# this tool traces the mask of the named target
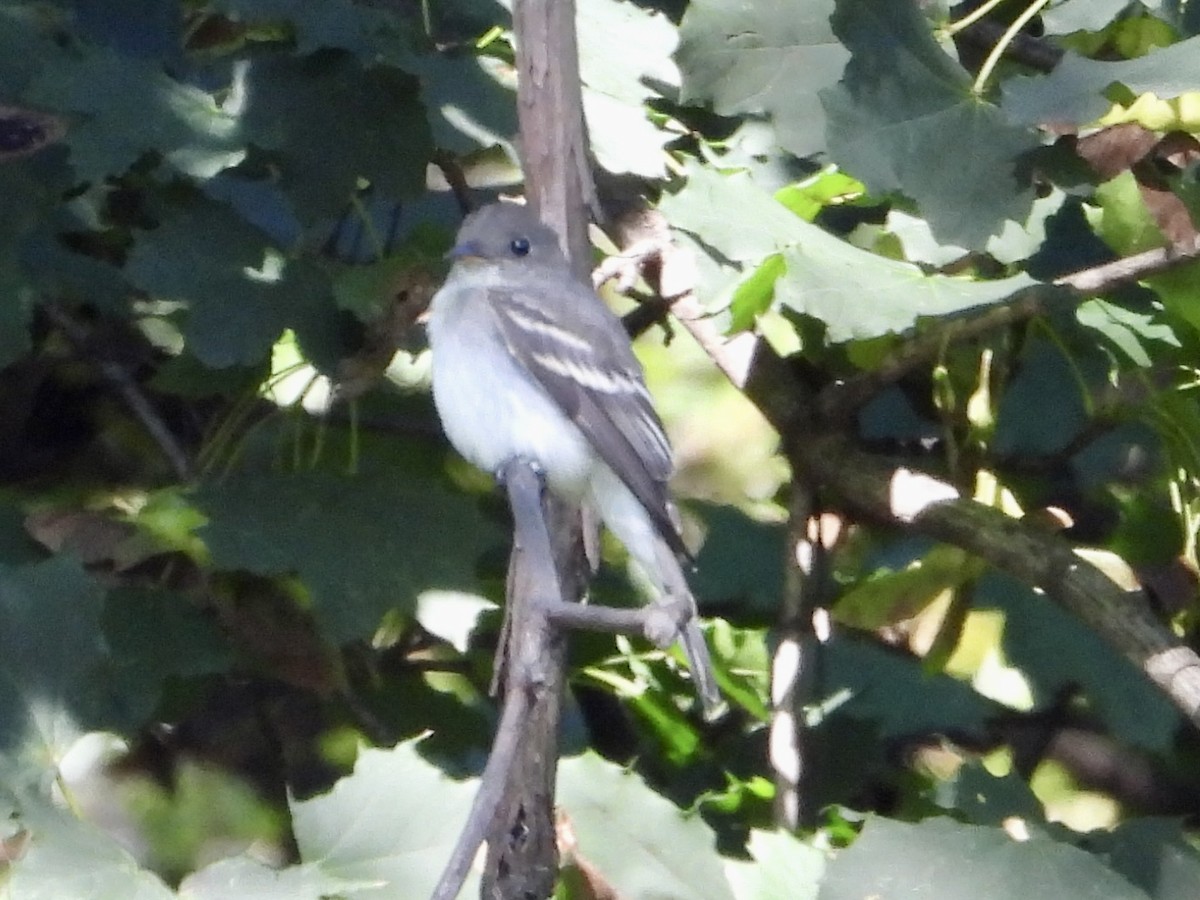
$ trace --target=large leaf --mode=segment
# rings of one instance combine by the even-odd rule
[[[1191,900],[1200,881],[1200,854],[1188,841],[1179,821],[1163,819],[1135,819],[1121,823],[1113,832],[1098,831],[1089,835],[1086,846],[1127,879],[1144,890],[1154,900]]]
[[[968,74],[931,38],[929,22],[920,15],[916,4],[891,0],[842,0],[832,21],[836,32],[853,54],[839,85],[820,94],[828,119],[829,153],[839,165],[864,182],[873,193],[900,192],[915,200],[939,241],[978,249],[1009,220],[1025,221],[1033,201],[1033,191],[1016,180],[1017,157],[1040,143],[1030,131],[1010,125],[999,110],[974,94]]]
[[[29,160],[0,164],[0,194],[4,195],[6,214],[0,218],[0,367],[8,366],[30,348],[28,327],[33,314],[34,296],[19,255],[19,236],[42,214],[50,208],[51,199],[44,188],[31,178]]]
[[[6,765],[36,778],[38,773],[52,770],[85,726],[97,720],[99,712],[97,676],[106,655],[101,635],[102,591],[77,563],[61,556],[42,562],[19,566],[0,565],[0,749],[7,755]]]
[[[145,153],[155,151],[178,170],[202,179],[236,163],[244,157],[244,144],[235,115],[219,107],[208,93],[170,78],[154,62],[134,60],[105,49],[49,64],[26,93],[28,101],[49,109],[79,114],[79,120],[68,130],[66,139],[71,148],[71,161],[81,181],[101,183],[106,176],[121,174]]]
[[[417,194],[425,187],[426,167],[433,148],[424,108],[418,98],[419,80],[403,71],[383,66],[365,67],[347,52],[324,51],[303,58],[280,54],[257,59],[250,67],[246,86],[248,101],[241,123],[246,139],[277,154],[281,169],[279,183],[304,223],[341,214],[364,178],[382,195],[397,199]]]
[[[1085,125],[1101,117],[1111,105],[1103,94],[1113,83],[1122,84],[1134,94],[1152,93],[1160,99],[1170,99],[1194,90],[1200,82],[1200,37],[1195,37],[1131,60],[1116,62],[1089,60],[1069,52],[1049,75],[1015,77],[1004,83],[1002,108],[1011,121],[1026,124],[1052,124],[1057,127]]]
[[[828,20],[834,8],[833,0],[771,0],[749,3],[726,0],[697,0],[689,5],[682,21],[678,60],[683,74],[682,101],[687,102],[709,102],[719,115],[764,114],[772,117],[781,147],[801,157],[815,153],[825,148],[824,114],[817,92],[837,81],[847,60],[847,52],[835,38]]]
[[[577,840],[576,854],[596,869],[621,897],[636,900],[670,897],[685,900],[732,900],[733,896],[715,847],[715,835],[697,814],[688,815],[651,789],[637,776],[590,753],[563,761],[559,768],[558,801]]]
[[[378,886],[378,879],[348,879],[339,877],[312,863],[291,866],[281,870],[276,870],[248,857],[234,857],[221,860],[191,874],[180,884],[179,897],[183,900],[228,900],[235,897],[245,900],[323,900],[332,896],[345,896]]]
[[[292,804],[294,832],[302,860],[327,875],[345,881],[375,884],[377,888],[352,891],[353,898],[429,897],[464,823],[478,784],[477,780],[455,781],[420,755],[413,741],[388,750],[360,749],[353,774],[340,780],[328,794]],[[462,896],[478,894],[478,886],[467,885]]]
[[[610,172],[636,174],[653,178],[665,175],[663,147],[676,135],[660,130],[646,118],[646,101],[675,91],[679,83],[679,73],[671,57],[677,43],[676,27],[661,13],[653,13],[632,3],[615,0],[583,0],[578,4],[577,21],[581,77],[584,85],[583,102],[592,148],[598,162]]]
[[[15,805],[16,814],[6,818],[9,823],[28,830],[31,842],[21,859],[11,863],[3,894],[13,900],[171,900],[175,895],[152,873],[139,867],[134,857],[112,837],[99,828],[41,799],[21,797]]]
[[[783,252],[788,271],[776,284],[776,298],[783,306],[823,321],[832,342],[871,338],[911,329],[920,318],[944,316],[1006,301],[1018,291],[1036,283],[1025,274],[992,281],[975,281],[965,278],[924,273],[919,267],[866,252],[838,239],[816,226],[801,222],[804,235],[795,246]]]
[[[156,229],[139,237],[125,269],[128,280],[157,298],[187,304],[188,315],[184,331],[189,351],[205,365],[216,368],[234,365],[253,365],[268,357],[272,346],[285,328],[309,322],[315,310],[329,313],[326,328],[332,332],[334,306],[326,274],[307,260],[285,260],[265,235],[221,203],[195,198],[186,207],[173,209],[169,218]]]
[[[188,597],[171,591],[130,588],[112,590],[107,598],[103,616],[103,629],[112,653],[112,661],[107,673],[113,696],[116,724],[133,731],[145,724],[159,702],[165,681],[172,676],[184,677],[226,671],[233,661],[232,651],[212,620],[201,612]]]
[[[499,528],[482,518],[470,497],[450,490],[438,480],[399,471],[353,477],[312,472],[290,475],[242,475],[200,488],[194,500],[210,521],[200,533],[210,549],[214,563],[221,568],[243,569],[266,575],[297,573],[310,592],[316,617],[336,642],[369,636],[386,613],[394,608],[411,613],[425,590],[476,592],[479,586],[473,569],[480,554],[503,539]]]
[[[408,49],[409,28],[390,9],[342,0],[307,0],[303,4],[290,0],[215,0],[210,5],[229,14],[232,18],[255,25],[285,22],[291,27],[298,51],[305,54],[324,48],[346,49],[368,65],[383,62],[405,68],[411,66],[412,56]]]
[[[825,855],[815,847],[786,832],[753,830],[750,835],[747,846],[753,861],[731,860],[726,863],[727,872],[738,900],[769,900],[786,897],[790,900],[816,900],[823,871],[826,864]]]
[[[820,900],[861,900],[866,897],[903,897],[907,900],[957,900],[982,894],[990,900],[1026,900],[1066,890],[1073,900],[1148,900],[1147,895],[1104,866],[1096,857],[1069,845],[1041,838],[1018,843],[1002,829],[961,824],[948,819],[932,819],[914,824],[873,817],[853,845],[830,862],[819,896]]]
[[[512,143],[517,131],[515,95],[515,70],[494,58],[469,55],[429,55],[419,59],[416,67],[421,83],[421,101],[428,111],[434,144],[440,148],[462,154],[493,146],[504,147],[516,156]]]
[[[993,281],[978,281],[942,275],[928,275],[915,265],[882,257],[856,247],[795,216],[740,173],[724,175],[698,169],[681,192],[662,201],[661,208],[675,226],[693,233],[727,259],[754,262],[781,251],[788,270],[774,284],[774,303],[823,321],[830,340],[836,342],[875,337],[912,328],[920,317],[946,315],[1002,301],[1036,282],[1024,275]]]
[[[1162,752],[1170,746],[1180,726],[1180,715],[1158,689],[1128,661],[1070,613],[1009,578],[992,574],[982,578],[974,595],[978,608],[999,608],[1006,613],[1003,647],[1007,661],[1023,671],[1033,688],[1035,703],[1050,704],[1064,689],[1075,688],[1081,690],[1091,711],[1123,742]]]

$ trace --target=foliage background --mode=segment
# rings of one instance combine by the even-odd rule
[[[461,824],[496,718],[487,690],[506,560],[507,521],[487,481],[449,453],[431,410],[417,313],[436,285],[460,211],[446,180],[462,174],[480,194],[515,189],[511,22],[505,7],[481,0],[436,3],[254,0],[2,0],[0,11],[0,793],[5,896],[27,898],[418,897],[428,894]],[[1039,309],[958,342],[941,330],[1067,273],[1195,238],[1200,8],[1190,1],[1037,3],[1019,42],[1001,35],[1027,8],[997,3],[977,27],[957,28],[967,10],[883,0],[633,2],[578,0],[585,103],[597,165],[637,182],[695,257],[697,297],[724,331],[757,330],[815,386],[881,369],[919,340],[939,350],[877,390],[852,423],[856,442],[882,459],[934,471],[980,501],[1087,546],[1108,572],[1146,584],[1161,624],[1194,641],[1199,419],[1195,397],[1198,302],[1194,264]],[[957,549],[846,509],[831,491],[819,505],[841,528],[817,589],[837,623],[797,709],[772,709],[767,674],[788,630],[797,524],[787,522],[793,476],[764,420],[685,333],[654,327],[638,344],[681,459],[677,485],[690,535],[703,544],[695,583],[732,713],[714,725],[699,721],[678,659],[630,641],[576,634],[559,799],[573,848],[561,895],[644,897],[1003,897],[1188,898],[1200,873],[1192,830],[1200,789],[1196,732],[1118,651],[1035,591]],[[785,755],[768,734],[790,712],[804,722],[803,827],[777,829]],[[593,591],[602,602],[635,602],[616,547]]]

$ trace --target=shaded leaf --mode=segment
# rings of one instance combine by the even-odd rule
[[[433,142],[439,148],[462,154],[494,146],[504,147],[514,158],[516,153],[512,143],[517,131],[515,91],[516,72],[508,64],[490,57],[470,55],[426,55],[417,60],[416,69],[421,81],[421,101],[428,111]]]
[[[1087,836],[1085,847],[1098,855],[1106,864],[1143,890],[1154,900],[1190,900],[1200,879],[1200,853],[1189,843],[1178,821],[1163,819],[1134,819],[1122,823],[1112,832],[1097,831]]]
[[[412,55],[409,49],[409,28],[391,9],[338,0],[311,0],[298,4],[290,0],[215,0],[210,5],[215,9],[224,11],[236,20],[258,25],[274,22],[288,23],[293,32],[298,51],[304,55],[325,48],[335,48],[349,51],[366,64],[385,62],[411,71]]]
[[[313,263],[305,260],[285,260],[265,235],[224,205],[197,198],[186,207],[174,210],[162,225],[140,237],[131,254],[125,270],[128,280],[157,298],[187,303],[188,313],[184,331],[189,351],[204,365],[215,368],[235,365],[254,366],[267,358],[275,341],[285,328],[307,322],[315,312],[334,312],[327,275]],[[333,323],[319,316],[332,331]]]
[[[1153,364],[1150,352],[1160,353],[1166,347],[1180,348],[1180,343],[1171,327],[1162,320],[1161,316],[1137,311],[1098,298],[1083,302],[1076,310],[1076,319],[1080,324],[1101,334],[1134,363],[1139,366],[1148,367]]]
[[[1004,576],[989,574],[980,580],[975,599],[977,608],[999,608],[1006,613],[1003,648],[1009,663],[1021,669],[1033,687],[1035,703],[1048,704],[1066,688],[1079,688],[1085,695],[1090,709],[1120,740],[1152,750],[1165,750],[1173,741],[1180,724],[1179,714],[1160,691],[1114,648],[1102,641],[1092,629],[1046,598]]]
[[[219,107],[208,93],[168,77],[156,62],[132,59],[110,50],[95,50],[78,59],[47,66],[25,95],[28,101],[56,111],[81,114],[69,127],[65,139],[71,150],[71,161],[80,181],[96,183],[125,171],[146,152],[155,151],[179,171],[200,178],[210,177],[223,169],[238,163],[244,157],[244,142],[235,116]]]
[[[131,588],[114,589],[106,599],[102,620],[103,633],[110,647],[112,660],[105,670],[105,676],[112,692],[114,723],[133,732],[149,720],[160,700],[165,682],[172,676],[187,677],[228,670],[233,661],[232,650],[212,618],[203,614],[188,597],[174,591]]]
[[[499,528],[481,517],[474,501],[433,479],[391,472],[353,477],[311,472],[291,475],[242,475],[199,488],[193,500],[210,521],[200,532],[219,568],[247,570],[266,575],[297,573],[311,594],[314,614],[332,640],[341,642],[371,635],[386,612],[396,609],[412,613],[423,590],[476,591],[474,568],[477,557],[504,538]]]
[[[1081,126],[1095,121],[1109,109],[1110,102],[1103,94],[1114,83],[1122,84],[1135,95],[1150,93],[1161,99],[1170,99],[1195,89],[1200,80],[1200,36],[1180,42],[1138,58],[1116,62],[1090,60],[1069,52],[1050,74],[1042,76],[1017,76],[1006,81],[1002,87],[1002,109],[1011,121],[1027,125]]]
[[[917,615],[946,591],[959,587],[981,574],[982,566],[957,547],[939,545],[905,569],[876,574],[856,584],[840,597],[833,610],[836,620],[852,627],[869,630],[896,624]]]
[[[433,149],[425,111],[418,98],[419,80],[405,72],[382,66],[365,67],[348,53],[325,51],[304,58],[278,54],[260,59],[251,66],[246,88],[249,99],[241,124],[245,138],[279,156],[281,172],[278,184],[290,200],[303,223],[339,216],[365,179],[381,195],[397,199],[417,194],[425,188],[426,167]]]
[[[701,512],[707,532],[706,540],[696,560],[695,575],[689,580],[700,603],[725,602],[735,598],[743,609],[773,616],[783,589],[782,561],[785,556],[786,530],[782,525],[759,522],[733,507],[726,506],[690,504],[688,508]]]
[[[978,249],[1010,219],[1023,222],[1031,207],[1034,192],[1016,181],[1016,157],[1039,144],[1029,131],[1011,126],[997,108],[973,95],[968,74],[933,40],[928,23],[915,4],[876,0],[849,0],[840,4],[833,19],[834,29],[853,54],[840,83],[820,94],[828,117],[829,153],[839,165],[864,182],[873,194],[900,192],[915,200],[938,240]],[[945,160],[948,165],[930,165],[931,160]]]
[[[725,0],[697,0],[689,5],[681,24],[678,58],[683,77],[681,98],[684,103],[708,102],[719,115],[764,114],[772,117],[780,145],[793,154],[806,156],[825,149],[824,113],[817,92],[837,81],[847,60],[847,50],[835,39],[828,20],[835,4],[830,0],[772,0],[768,2],[748,3]]]
[[[960,824],[948,819],[930,819],[914,825],[881,818],[871,818],[854,844],[830,862],[819,896],[820,900],[861,900],[865,897],[904,897],[913,900],[953,900],[978,895],[981,885],[986,885],[988,900],[1025,900],[1046,895],[1048,886],[1069,886],[1070,896],[1079,900],[1147,900],[1147,895],[1113,872],[1093,856],[1067,844],[1041,838],[1023,842],[1014,841],[1002,829]]]
[[[96,676],[106,656],[101,635],[103,592],[75,561],[57,556],[46,561],[19,566],[0,565],[0,707],[0,748],[20,770],[39,772],[53,767],[85,727],[99,718]]]

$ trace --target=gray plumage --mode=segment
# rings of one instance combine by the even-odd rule
[[[671,449],[621,321],[572,273],[553,232],[524,207],[495,203],[466,218],[451,254],[456,261],[446,282],[431,302],[428,331],[433,357],[433,391],[440,418],[451,442],[472,463],[493,473],[510,457],[532,458],[541,466],[551,490],[573,502],[590,503],[656,585],[667,605],[682,602],[695,609],[679,560],[687,552],[671,516],[667,483],[673,468]],[[705,645],[695,621],[688,621],[682,636],[701,697],[710,711],[721,703]]]

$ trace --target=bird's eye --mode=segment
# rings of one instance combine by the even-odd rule
[[[510,249],[513,254],[518,257],[524,257],[530,252],[531,246],[529,240],[523,237],[519,237],[512,240],[510,244]]]

